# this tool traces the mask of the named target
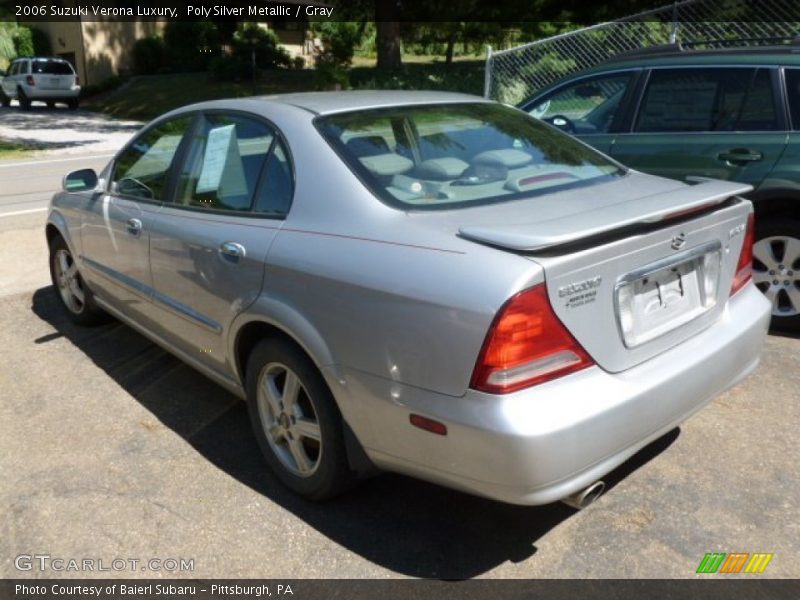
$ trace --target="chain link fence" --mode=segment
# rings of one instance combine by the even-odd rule
[[[642,50],[652,46],[675,43],[692,48],[716,48],[738,46],[755,46],[790,42],[800,37],[800,2],[796,0],[686,0],[668,6],[615,21],[600,24],[497,52],[488,49],[485,76],[485,96],[510,104],[516,104],[566,75],[586,69],[617,55]]]

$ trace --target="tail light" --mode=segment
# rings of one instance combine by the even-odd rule
[[[755,242],[754,223],[754,213],[751,212],[748,217],[743,243],[731,289],[730,295],[734,294],[744,287],[752,278],[753,248]]]
[[[26,80],[27,85],[31,86],[35,86],[35,81],[32,75],[27,75]]]
[[[76,75],[75,78],[75,86],[80,85],[80,79],[78,75]]]
[[[501,309],[492,324],[480,353],[472,377],[471,388],[490,393],[508,393],[574,372],[595,364],[555,315],[548,299],[546,286],[541,284],[515,295]]]

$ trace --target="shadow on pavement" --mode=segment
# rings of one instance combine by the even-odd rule
[[[512,506],[472,496],[394,474],[385,474],[367,481],[341,497],[323,504],[308,503],[287,492],[267,470],[251,432],[245,405],[125,325],[115,322],[96,328],[80,328],[68,321],[52,286],[35,291],[32,306],[34,314],[57,330],[36,340],[42,344],[63,335],[164,424],[189,442],[200,455],[233,477],[288,510],[343,547],[383,567],[403,575],[428,578],[463,579],[478,576],[507,561],[520,562],[536,554],[536,541],[576,511],[560,503],[537,507]],[[649,445],[604,479],[610,488],[669,447],[680,435],[677,428]],[[202,402],[198,409],[198,389],[218,389],[213,408],[205,415]]]

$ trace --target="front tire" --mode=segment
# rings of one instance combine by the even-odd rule
[[[756,222],[756,241],[754,248],[753,280],[756,285],[773,303],[772,316],[772,326],[774,330],[794,332],[800,331],[800,220],[778,217],[768,217]]]
[[[271,338],[262,341],[251,351],[246,370],[246,386],[248,410],[256,439],[269,466],[284,485],[299,495],[312,500],[326,500],[344,491],[354,481],[354,474],[349,467],[343,433],[343,423],[341,415],[329,389],[316,367],[297,346],[283,339]]]
[[[76,262],[68,246],[62,237],[56,236],[50,241],[50,269],[51,279],[57,291],[62,304],[71,320],[78,325],[89,326],[109,321],[109,315],[97,306],[94,300],[94,296],[83,280],[78,270]]]

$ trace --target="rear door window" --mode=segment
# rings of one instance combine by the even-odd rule
[[[209,114],[202,117],[202,122],[194,132],[178,181],[176,202],[183,205],[206,209],[240,211],[250,211],[261,172],[275,136],[273,130],[263,122],[243,116],[220,114]]]
[[[774,131],[780,128],[769,68],[691,68],[687,69],[653,69],[645,91],[634,131],[642,133],[677,132]]]
[[[785,73],[786,87],[788,101],[791,119],[791,123],[793,131],[800,131],[800,69],[786,69]]]

